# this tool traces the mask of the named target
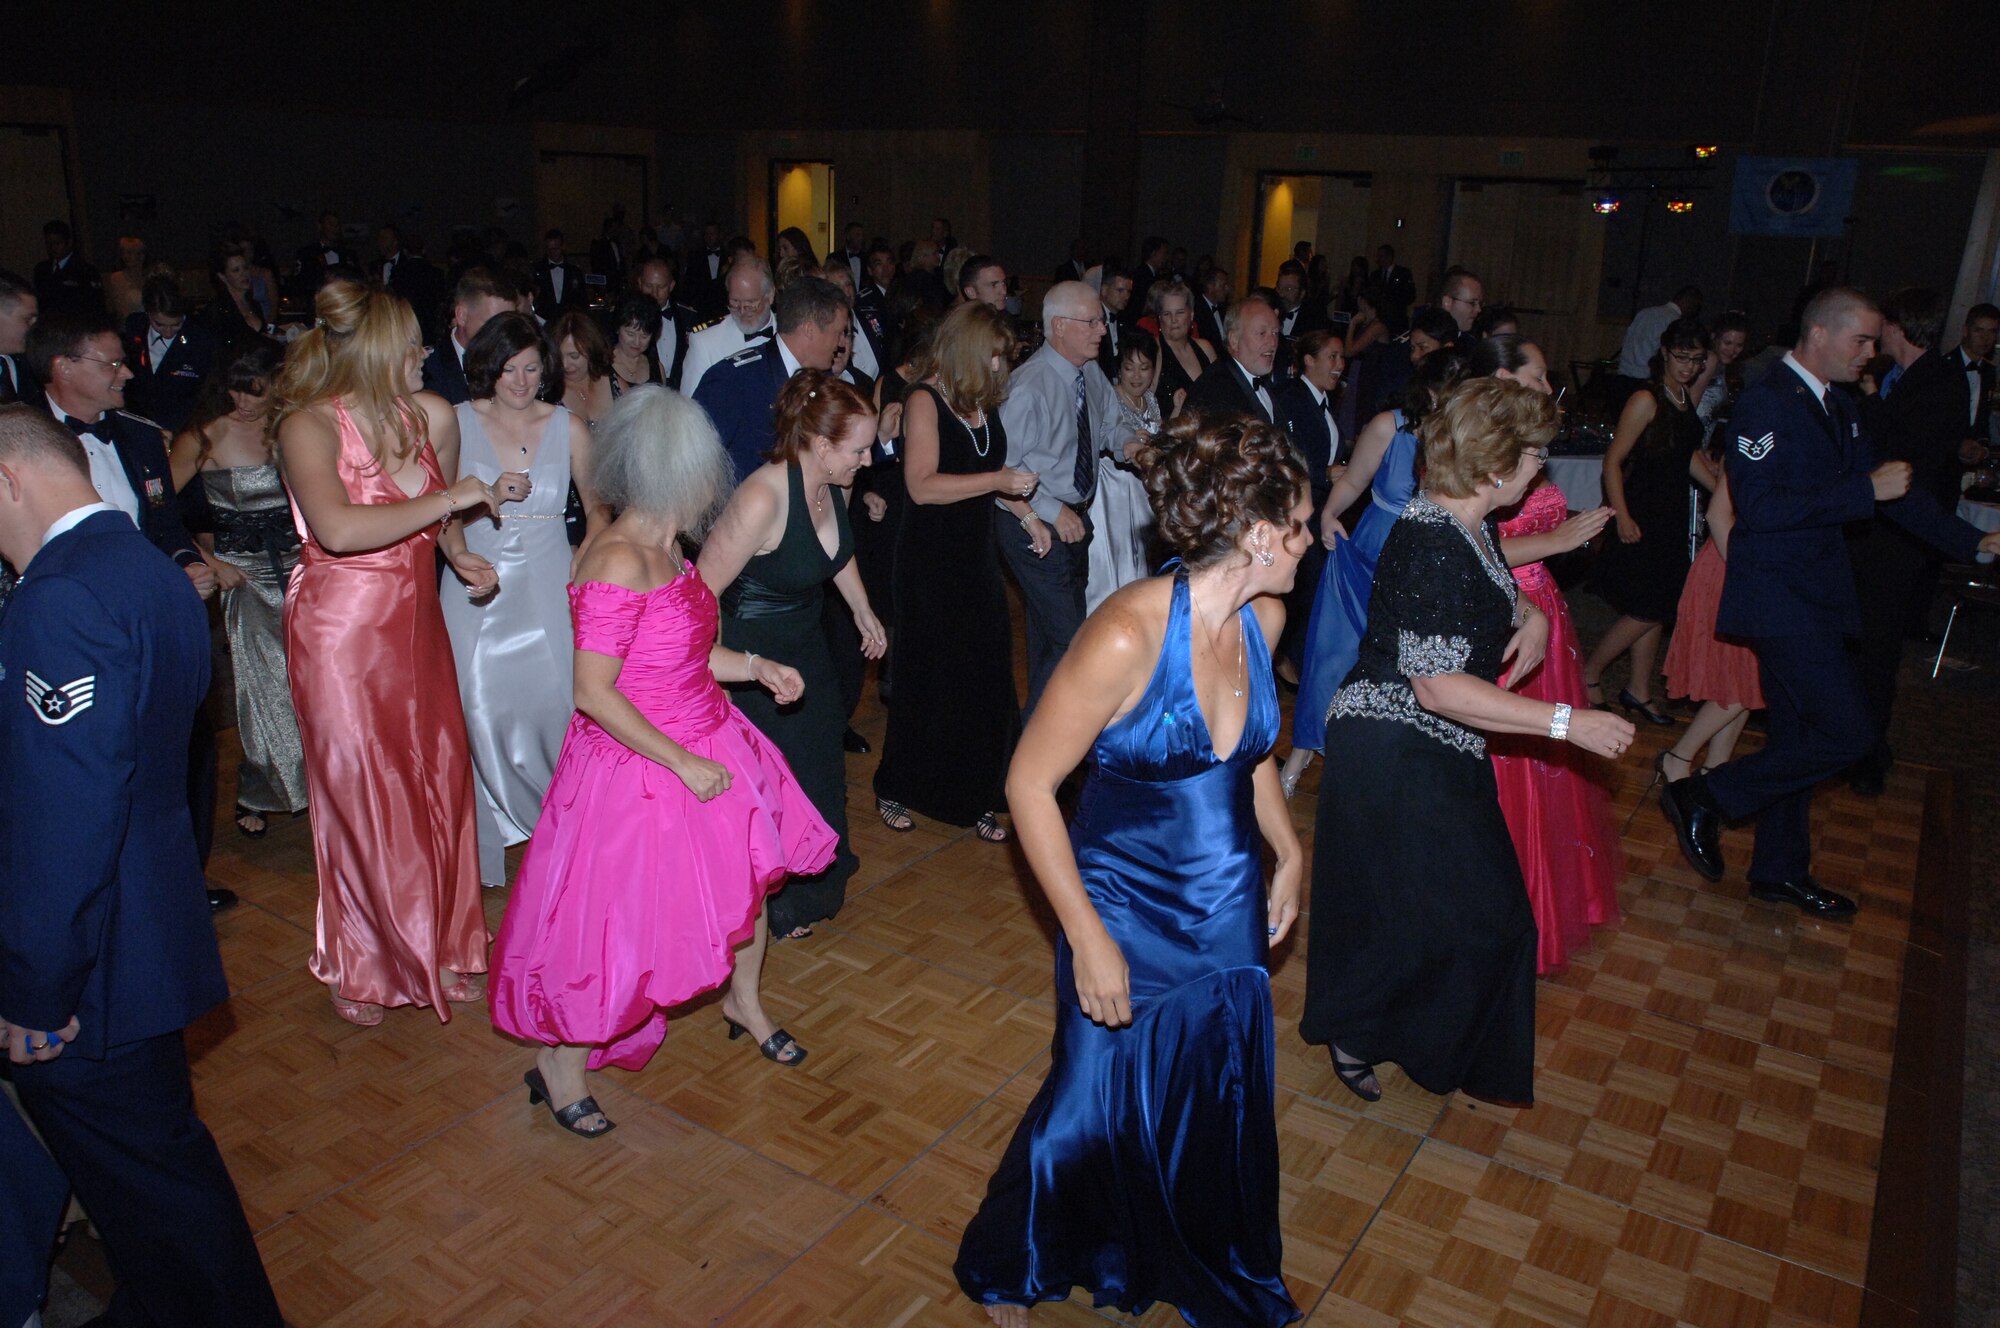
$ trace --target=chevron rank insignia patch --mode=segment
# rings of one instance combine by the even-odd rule
[[[1760,438],[1754,440],[1746,436],[1739,436],[1737,440],[1737,451],[1751,461],[1762,461],[1775,447],[1775,433],[1767,433]]]
[[[67,724],[94,704],[95,675],[89,675],[59,686],[51,685],[32,671],[25,671],[25,693],[28,704],[42,722],[52,726]]]

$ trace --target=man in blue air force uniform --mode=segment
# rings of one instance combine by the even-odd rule
[[[8,779],[0,807],[0,1024],[21,1104],[100,1232],[119,1283],[108,1322],[167,1325],[276,1325],[282,1323],[236,1191],[213,1139],[195,1113],[182,1030],[228,995],[202,882],[184,784],[190,729],[211,675],[206,615],[190,579],[94,489],[86,451],[69,431],[25,405],[0,407],[0,552],[22,575],[0,621],[0,768]],[[0,1232],[52,1234],[60,1194],[10,1108],[0,1118]],[[0,1275],[0,1309],[4,1303],[14,1268]]]
[[[1855,913],[1856,903],[1810,875],[1810,803],[1815,785],[1867,756],[1876,736],[1850,641],[1861,635],[1862,620],[1843,528],[1879,513],[1957,561],[1970,561],[1979,550],[2000,551],[2000,535],[1987,536],[1942,511],[1926,490],[1911,491],[1911,467],[1905,460],[1877,464],[1856,404],[1838,384],[1855,382],[1876,352],[1883,318],[1871,300],[1852,289],[1830,288],[1807,304],[1797,346],[1743,393],[1731,417],[1725,467],[1737,514],[1716,630],[1748,639],[1757,655],[1768,712],[1768,742],[1761,751],[1666,786],[1661,803],[1691,866],[1712,881],[1722,877],[1719,831],[1724,820],[1757,818],[1755,847],[1749,872],[1750,894],[1757,899],[1792,904],[1817,917],[1846,918]]]

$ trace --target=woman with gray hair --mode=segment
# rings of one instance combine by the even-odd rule
[[[765,1014],[759,988],[767,935],[763,899],[791,875],[821,872],[833,860],[837,839],[798,786],[779,751],[729,702],[720,682],[754,682],[788,704],[804,690],[796,669],[717,644],[717,601],[681,551],[680,540],[699,540],[728,496],[732,467],[705,412],[678,394],[651,384],[624,394],[597,434],[596,484],[599,500],[619,515],[588,547],[569,593],[574,617],[574,715],[495,947],[492,1011],[497,1029],[544,1045],[524,1077],[532,1105],[546,1102],[559,1125],[586,1138],[614,1128],[585,1089],[585,1070],[643,1067],[666,1036],[666,1010],[729,981],[721,1006],[732,1040],[747,1031],[770,1061],[796,1066],[807,1052]]]

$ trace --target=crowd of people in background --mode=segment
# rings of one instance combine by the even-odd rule
[[[1546,470],[1565,423],[1547,352],[1471,270],[1448,268],[1427,304],[1391,245],[1339,266],[1304,242],[1261,287],[1154,235],[1127,261],[1076,247],[1043,287],[938,219],[900,245],[849,224],[830,253],[786,227],[765,255],[745,236],[634,227],[614,208],[580,262],[555,228],[533,250],[498,231],[455,238],[441,266],[391,223],[363,257],[333,211],[287,262],[249,233],[217,245],[201,292],[127,236],[101,276],[57,220],[31,279],[0,271],[0,404],[23,401],[64,428],[0,453],[72,460],[203,598],[220,598],[241,741],[232,819],[245,837],[309,811],[320,891],[313,970],[339,1019],[370,1027],[394,1008],[489,1004],[495,1026],[536,1047],[527,1093],[577,1136],[613,1130],[587,1076],[647,1064],[674,1008],[720,987],[726,1029],[784,1068],[809,1055],[760,994],[765,953],[838,915],[857,865],[845,756],[870,750],[852,722],[872,671],[888,720],[872,794],[890,833],[930,820],[1020,846],[1061,921],[1057,1063],[964,1241],[960,1282],[1002,1324],[1076,1283],[1127,1309],[1158,1298],[1204,1314],[1275,1325],[1296,1315],[1278,1272],[1267,952],[1313,899],[1304,1034],[1356,1096],[1376,1100],[1387,1061],[1426,1089],[1532,1102],[1535,982],[1619,916],[1610,772],[1644,725],[1680,724],[1655,687],[1699,710],[1657,762],[1664,809],[1696,870],[1719,877],[1721,820],[1760,817],[1751,893],[1836,918],[1856,905],[1810,876],[1804,824],[1813,782],[1839,770],[1880,789],[1898,653],[1942,554],[1970,558],[1977,534],[1951,518],[1962,466],[1984,459],[2000,311],[1979,305],[1949,355],[1936,291],[1809,291],[1775,353],[1756,360],[1740,314],[1704,323],[1695,287],[1634,318],[1620,357],[1601,505],[1577,512]],[[185,756],[196,853],[205,863],[220,778],[211,726],[197,718]],[[1177,1231],[1175,1260],[1140,1257],[1183,1183],[1213,1188],[1222,1217]],[[1618,617],[1586,652],[1562,588],[1586,571]],[[1311,862],[1284,806],[1322,754]],[[508,885],[507,850],[527,842],[490,955],[480,888]],[[1051,1125],[1065,1119],[1115,1141],[1115,1162]],[[1767,744],[1735,757],[1750,712],[1769,709]],[[1176,1025],[1142,1046],[1109,1032],[1143,1018]],[[1296,691],[1288,755],[1278,764],[1280,685]],[[1023,616],[1027,687],[1015,688],[1013,603]],[[1072,1239],[1083,1228],[1125,1253],[1107,1262]]]

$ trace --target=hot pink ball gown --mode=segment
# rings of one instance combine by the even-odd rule
[[[1495,735],[1488,740],[1503,812],[1514,842],[1540,935],[1537,956],[1538,974],[1562,968],[1570,951],[1588,945],[1591,926],[1618,922],[1617,887],[1623,871],[1619,838],[1593,756],[1572,745],[1537,736]],[[1537,562],[1512,569],[1523,594],[1550,620],[1550,637],[1544,663],[1515,691],[1538,701],[1569,704],[1579,711],[1589,708],[1582,672],[1582,654],[1562,593],[1544,564]],[[1566,498],[1556,485],[1547,481],[1530,493],[1516,514],[1498,527],[1503,538],[1548,533],[1566,520]]]
[[[672,771],[628,749],[580,711],[573,716],[496,943],[491,1004],[495,1027],[529,1041],[593,1046],[588,1068],[641,1069],[666,1036],[666,1009],[725,983],[734,968],[734,949],[752,934],[767,893],[790,876],[818,873],[833,861],[838,840],[801,790],[779,751],[728,700],[708,666],[718,627],[717,601],[690,565],[678,578],[647,593],[593,581],[570,588],[576,648],[624,660],[616,686],[654,726],[687,750],[725,766],[733,781],[724,793],[702,803]]]

